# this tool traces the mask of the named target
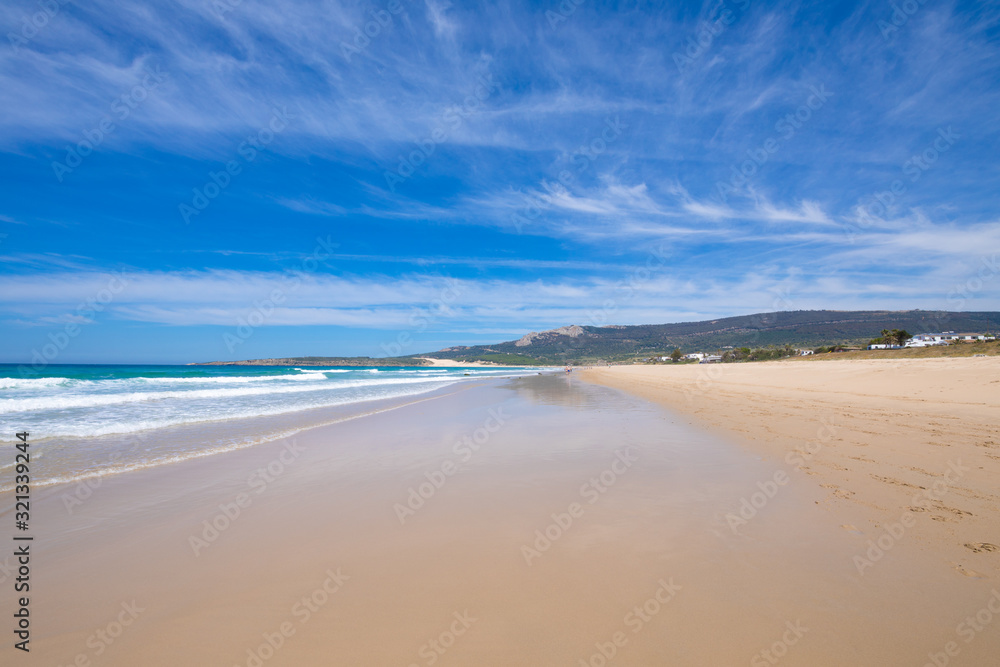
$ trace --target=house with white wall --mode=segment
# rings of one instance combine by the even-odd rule
[[[946,345],[956,342],[965,342],[991,340],[996,337],[985,334],[974,333],[940,332],[942,333],[937,333],[917,334],[905,344],[906,347],[923,347],[939,345]]]

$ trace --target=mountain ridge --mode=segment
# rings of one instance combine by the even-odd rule
[[[912,334],[938,332],[943,330],[984,332],[1000,326],[1000,312],[904,311],[819,311],[780,311],[670,324],[589,326],[571,325],[540,332],[531,332],[517,340],[487,345],[455,346],[421,356],[469,361],[477,360],[504,363],[507,357],[530,358],[536,363],[561,364],[622,360],[644,355],[667,354],[676,347],[683,352],[713,351],[729,347],[759,347],[793,345],[810,348],[821,345],[844,344],[863,344],[878,336],[882,329],[905,329]]]

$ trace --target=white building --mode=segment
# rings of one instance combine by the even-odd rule
[[[702,359],[698,362],[703,364],[706,363],[714,363],[721,362],[722,357],[718,355],[704,355]]]
[[[984,334],[971,333],[941,332],[939,333],[917,334],[906,343],[906,347],[923,347],[939,345],[947,345],[957,341],[976,341],[989,340],[995,337]]]
[[[907,341],[904,347],[909,348],[920,348],[932,346],[940,346],[949,345],[950,341],[940,340],[935,341],[933,340],[920,340],[912,339]]]
[[[701,361],[707,356],[703,353],[698,353],[692,353],[684,355],[683,359],[688,360]]]

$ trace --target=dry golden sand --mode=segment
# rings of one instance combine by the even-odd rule
[[[950,359],[835,361],[804,360],[738,364],[609,367],[583,371],[584,378],[659,402],[725,434],[772,461],[797,461],[825,496],[820,503],[845,527],[873,535],[904,516],[915,520],[905,539],[918,542],[933,556],[936,567],[952,570],[957,576],[976,577],[1000,586],[1000,358],[954,358]]]

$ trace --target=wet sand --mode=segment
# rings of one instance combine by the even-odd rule
[[[962,664],[984,664],[996,654],[1000,617],[965,644],[955,626],[989,602],[991,581],[954,575],[906,534],[862,575],[853,558],[865,552],[868,536],[845,530],[823,503],[827,495],[808,475],[777,465],[640,398],[563,374],[471,383],[378,415],[305,431],[287,440],[149,470],[109,477],[70,513],[64,499],[75,487],[54,486],[35,492],[31,655],[15,664],[206,665],[628,665],[841,664],[920,665],[952,640],[959,641]],[[1,611],[10,613],[11,595],[6,594]]]

